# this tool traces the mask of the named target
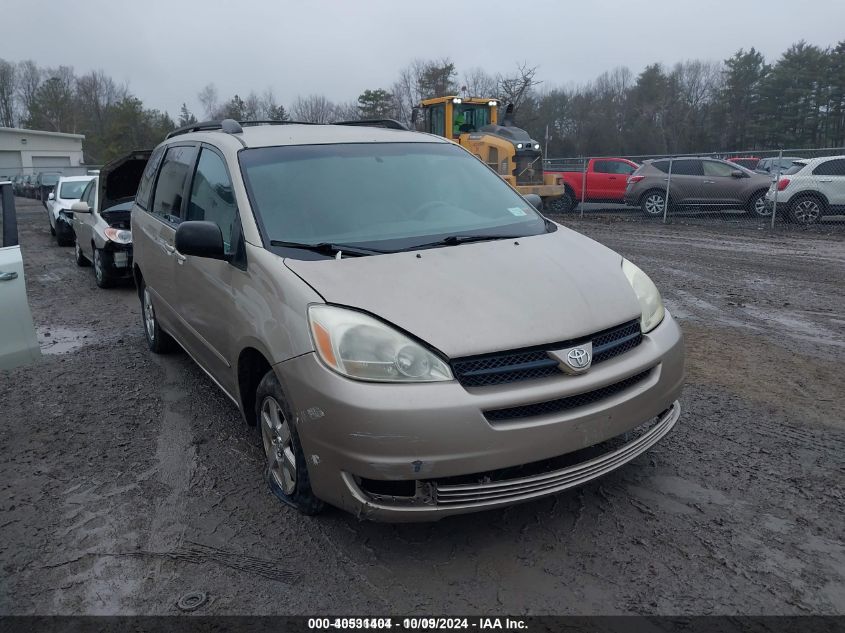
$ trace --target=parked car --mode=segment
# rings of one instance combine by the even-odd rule
[[[766,209],[764,197],[770,183],[770,178],[726,161],[707,158],[676,158],[671,161],[672,169],[669,193],[670,206],[678,208],[696,208],[712,210],[729,209],[743,209],[752,215],[763,217],[771,214]],[[625,202],[630,205],[639,206],[647,216],[663,216],[666,202],[666,191],[670,159],[660,159],[646,162],[629,177],[625,195]]]
[[[771,213],[776,199],[779,209],[785,209],[787,219],[803,225],[813,224],[825,215],[845,214],[845,155],[839,156],[795,160],[789,169],[783,172],[777,183],[772,182],[765,199],[768,212]]]
[[[46,208],[49,194],[55,187],[61,177],[61,173],[57,172],[41,172],[37,175],[35,187],[35,198],[41,201]]]
[[[27,298],[23,264],[18,238],[16,213],[11,182],[0,182],[0,307],[0,370],[8,369],[37,360],[40,356],[40,351]]]
[[[130,153],[104,166],[96,177],[92,178],[83,192],[80,200],[71,205],[75,238],[75,259],[78,266],[93,264],[95,280],[99,287],[107,288],[118,282],[132,280],[133,244],[130,222],[131,209],[140,179],[150,155],[149,149]]]
[[[582,199],[586,202],[600,202],[623,203],[627,178],[638,168],[638,164],[629,160],[620,158],[597,158],[587,160],[586,172],[584,164],[564,170],[546,169],[546,173],[558,173],[565,186],[565,194],[560,198],[547,202],[548,211],[558,213],[570,212]]]
[[[74,244],[73,214],[71,208],[72,204],[80,199],[86,186],[93,178],[89,176],[75,176],[73,177],[61,177],[56,185],[55,190],[48,195],[47,210],[48,220],[51,232],[56,238],[58,245],[67,246]]]
[[[773,176],[777,176],[778,173],[782,173],[791,167],[793,162],[802,158],[798,157],[774,157],[761,159],[754,170],[759,173]]]
[[[755,170],[758,164],[761,159],[759,157],[751,156],[745,156],[741,157],[731,157],[727,159],[727,161],[741,166],[747,169],[751,170]]]
[[[537,214],[540,197],[523,198],[468,151],[442,138],[402,130],[340,125],[243,125],[228,119],[217,128],[182,128],[155,149],[140,184],[132,213],[134,269],[147,345],[156,354],[180,344],[258,429],[271,488],[280,499],[306,513],[318,512],[325,502],[369,518],[398,521],[428,520],[536,499],[591,480],[633,459],[670,431],[681,413],[677,401],[684,376],[682,334],[646,274],[616,253]]]
[[[11,180],[12,191],[14,196],[22,196],[23,194],[22,189],[24,178],[23,174],[19,174],[14,176]]]

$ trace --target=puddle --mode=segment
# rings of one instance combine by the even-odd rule
[[[37,336],[40,347],[43,354],[62,354],[67,353],[93,342],[92,333],[90,330],[50,326],[37,327]]]

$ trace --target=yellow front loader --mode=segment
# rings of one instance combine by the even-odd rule
[[[448,138],[460,144],[486,163],[522,195],[537,194],[545,201],[564,195],[564,186],[557,175],[544,173],[543,158],[539,142],[532,140],[526,131],[514,125],[511,118],[507,113],[501,125],[498,118],[498,102],[494,99],[471,97],[443,96],[422,101],[420,105],[422,116],[421,126],[424,131]]]

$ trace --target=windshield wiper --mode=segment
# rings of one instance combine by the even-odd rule
[[[467,243],[485,241],[489,241],[511,239],[517,239],[524,236],[498,235],[451,235],[436,241],[412,246],[401,250],[411,250],[431,248],[442,246],[454,246]]]
[[[324,242],[316,243],[305,243],[275,240],[271,240],[270,245],[278,247],[284,247],[302,249],[329,255],[335,255],[340,252],[344,255],[359,256],[365,256],[377,254],[382,254],[390,252],[381,250],[364,248],[345,244]]]

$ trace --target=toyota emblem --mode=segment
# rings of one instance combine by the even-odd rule
[[[583,369],[590,364],[590,353],[586,350],[580,347],[569,350],[566,357],[567,362],[573,369]]]

